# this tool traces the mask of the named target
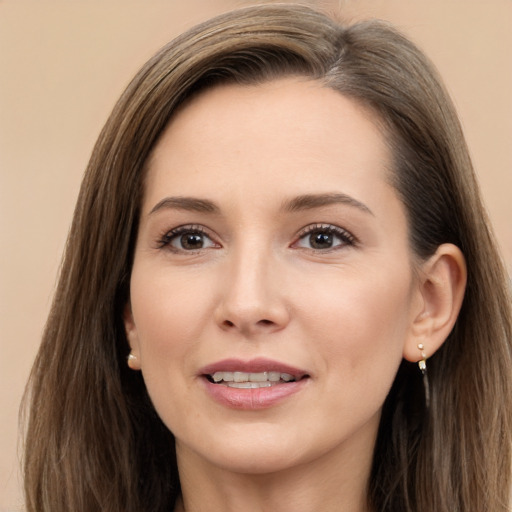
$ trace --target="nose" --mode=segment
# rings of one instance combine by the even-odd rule
[[[227,270],[222,279],[220,298],[214,315],[217,326],[226,331],[238,332],[247,338],[255,337],[261,334],[268,334],[281,330],[288,324],[290,309],[285,298],[286,289],[284,285],[285,277],[283,270],[269,251],[248,250],[228,257]]]

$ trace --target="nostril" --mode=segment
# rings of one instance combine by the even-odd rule
[[[243,318],[239,321],[235,320],[230,320],[226,318],[219,324],[220,328],[226,331],[239,330],[246,334],[251,333],[255,333],[259,331],[269,333],[275,329],[279,329],[280,327],[279,323],[268,319],[264,318],[255,322],[250,322]]]

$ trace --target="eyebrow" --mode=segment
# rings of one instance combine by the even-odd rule
[[[284,203],[283,208],[285,211],[294,212],[305,210],[318,208],[335,204],[342,204],[354,207],[365,213],[368,213],[374,215],[370,208],[363,203],[348,195],[341,193],[327,193],[325,194],[307,194],[296,197]]]
[[[346,194],[340,193],[327,193],[323,194],[309,194],[298,196],[283,203],[282,211],[295,212],[323,207],[335,204],[342,204],[354,207],[366,213],[373,215],[373,213],[365,204]],[[150,211],[150,215],[163,209],[177,209],[187,211],[203,213],[220,214],[220,208],[210,200],[191,197],[167,197],[158,202]]]
[[[152,214],[163,209],[176,209],[195,212],[219,214],[220,210],[219,207],[209,200],[190,197],[166,197],[157,203],[152,209],[149,214]]]

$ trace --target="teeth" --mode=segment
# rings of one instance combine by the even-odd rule
[[[233,372],[217,372],[212,376],[214,381],[215,382],[219,382],[223,380],[226,381],[233,381]]]
[[[260,373],[250,373],[249,376],[249,381],[252,382],[268,382],[268,376],[267,372],[264,372]]]
[[[281,378],[281,374],[278,372],[269,372],[268,375],[268,380],[271,382],[278,382]]]
[[[229,387],[246,388],[268,387],[273,383],[281,381],[288,382],[296,380],[292,375],[285,373],[272,371],[268,372],[251,373],[241,372],[217,372],[210,376],[215,383],[225,382]]]
[[[264,387],[268,387],[272,386],[272,383],[268,381],[264,381],[266,382],[228,382],[227,385],[229,387],[243,389],[255,389]]]

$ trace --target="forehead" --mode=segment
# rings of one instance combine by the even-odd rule
[[[370,110],[315,81],[296,78],[287,78],[253,86],[239,85],[223,85],[204,91],[178,111],[169,124],[154,150],[148,166],[146,197],[166,193],[189,195],[229,194],[252,195],[286,190],[289,195],[304,193],[304,189],[343,188],[343,192],[356,195],[371,191],[377,181],[386,182],[391,159],[384,135],[375,116]]]

